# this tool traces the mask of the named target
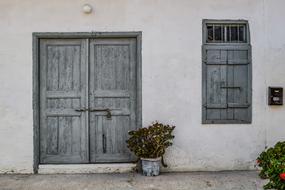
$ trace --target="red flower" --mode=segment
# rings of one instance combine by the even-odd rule
[[[281,180],[285,180],[285,173],[281,173],[279,176]]]
[[[262,162],[260,160],[256,160],[257,164],[260,164]]]

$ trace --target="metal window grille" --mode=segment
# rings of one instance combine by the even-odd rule
[[[247,43],[247,29],[246,24],[222,24],[216,23],[218,24],[213,23],[209,23],[207,24],[206,25],[206,31],[207,29],[206,36],[207,34],[206,41],[208,43]]]

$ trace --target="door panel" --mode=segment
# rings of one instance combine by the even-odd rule
[[[40,42],[40,128],[40,163],[84,163],[88,162],[88,143],[86,113],[75,112],[75,109],[86,105],[86,82],[85,78],[86,74],[86,40],[68,39],[61,40],[43,39]]]
[[[111,119],[106,118],[107,113],[103,111],[94,112],[90,112],[90,162],[127,162],[132,160],[132,156],[126,146],[127,134],[128,131],[136,128],[136,39],[132,38],[119,38],[117,39],[98,39],[90,40],[90,64],[89,99],[90,109],[105,109],[107,108],[111,110]]]

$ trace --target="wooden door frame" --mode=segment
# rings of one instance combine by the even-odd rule
[[[136,38],[136,54],[137,58],[136,63],[136,87],[137,97],[136,101],[137,123],[137,127],[142,127],[142,52],[142,32],[138,31],[139,32],[37,32],[32,34],[33,38],[33,77],[33,113],[33,169],[34,173],[38,173],[38,168],[40,161],[40,70],[39,47],[40,39],[74,39],[109,38]]]

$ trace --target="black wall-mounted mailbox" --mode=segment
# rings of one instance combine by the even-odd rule
[[[268,90],[268,105],[283,105],[283,88],[281,87],[269,87]]]

